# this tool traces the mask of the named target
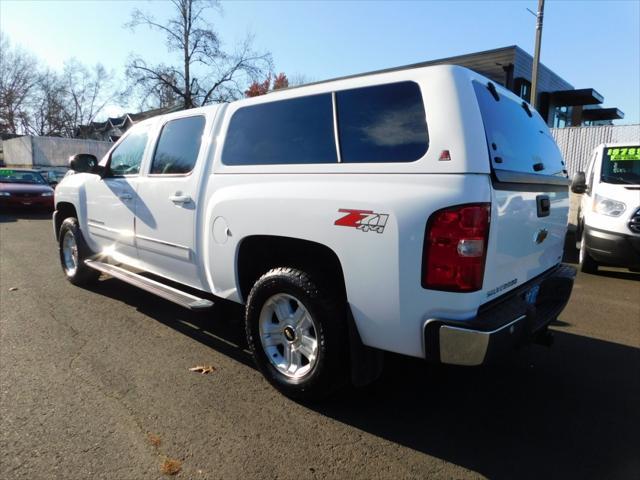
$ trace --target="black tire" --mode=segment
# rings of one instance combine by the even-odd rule
[[[68,217],[62,223],[59,232],[59,256],[62,268],[66,278],[73,284],[78,286],[87,285],[96,281],[100,277],[100,272],[90,268],[85,265],[84,260],[91,257],[92,253],[86,243],[81,232],[77,219],[73,217]],[[75,269],[71,269],[66,265],[63,244],[67,235],[72,235],[77,247],[77,263]]]
[[[348,337],[345,302],[341,300],[339,295],[326,288],[321,288],[310,275],[300,270],[286,267],[271,269],[255,283],[249,295],[246,307],[245,322],[247,341],[257,367],[269,382],[284,395],[297,400],[310,401],[320,400],[347,384],[350,371],[348,349]],[[304,306],[311,316],[316,327],[317,353],[314,367],[301,378],[290,378],[276,368],[268,358],[260,338],[259,321],[262,310],[266,302],[276,294],[285,294],[293,297]]]
[[[580,255],[581,259],[580,264],[580,268],[581,272],[589,274],[597,274],[598,270],[598,264],[589,254],[585,246],[584,239],[581,244]]]

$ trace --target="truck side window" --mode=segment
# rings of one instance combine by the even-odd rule
[[[338,127],[342,162],[362,163],[367,162],[411,162],[419,159],[426,153],[429,141],[426,118],[423,101],[419,86],[414,82],[406,82],[374,86],[336,92]]]
[[[148,133],[146,129],[141,129],[132,132],[123,140],[121,144],[117,146],[111,154],[110,159],[109,168],[111,175],[117,176],[128,175],[138,175],[141,163],[147,142],[148,137]]]
[[[169,121],[163,127],[154,153],[150,171],[151,174],[185,174],[191,172],[197,160],[206,119],[202,116],[193,116]]]
[[[238,109],[231,118],[222,154],[222,162],[227,165],[307,164],[336,163],[337,159],[333,127],[333,111],[331,94],[322,94],[253,105]]]

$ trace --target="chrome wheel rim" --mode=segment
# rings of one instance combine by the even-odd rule
[[[585,245],[584,234],[580,242],[579,257],[579,263],[582,264],[584,259],[585,249]]]
[[[290,378],[300,378],[310,373],[316,364],[318,356],[318,331],[312,316],[301,302],[291,295],[280,293],[269,298],[262,307],[259,319],[259,331],[261,343],[269,362],[281,373]]]
[[[72,232],[68,231],[64,234],[62,245],[63,263],[66,274],[71,277],[75,275],[78,265],[78,250],[75,237]]]

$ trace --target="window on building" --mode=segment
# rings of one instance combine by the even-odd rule
[[[408,162],[417,160],[426,153],[429,141],[424,106],[419,86],[412,81],[381,85],[336,92],[336,99],[341,158],[342,162],[356,163],[373,162]]]
[[[181,118],[169,121],[163,127],[154,154],[150,171],[151,174],[183,174],[191,172],[197,160],[200,149],[205,123],[205,117],[200,116]]]
[[[554,107],[552,123],[553,127],[562,128],[571,125],[571,109],[565,105],[560,107]]]
[[[518,94],[519,97],[530,103],[531,101],[530,97],[531,95],[531,82],[523,78],[517,78],[515,81],[515,87],[514,91]]]
[[[234,113],[231,119],[225,141],[222,157],[222,162],[227,165],[305,164],[337,163],[337,155],[333,127],[333,113],[331,93],[323,94],[259,104],[241,108]]]
[[[114,150],[111,154],[110,159],[109,169],[112,175],[118,176],[123,175],[138,175],[141,163],[147,142],[148,136],[148,128],[142,127],[130,132],[122,142]]]

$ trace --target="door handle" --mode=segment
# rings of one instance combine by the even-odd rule
[[[191,197],[188,195],[174,195],[169,197],[169,200],[173,202],[178,204],[183,203],[188,203],[192,201]]]
[[[544,217],[549,216],[550,212],[550,199],[548,195],[539,195],[536,197],[537,215],[539,217]]]
[[[131,200],[133,198],[131,194],[128,194],[127,193],[119,195],[119,199],[126,201],[127,200]]]

